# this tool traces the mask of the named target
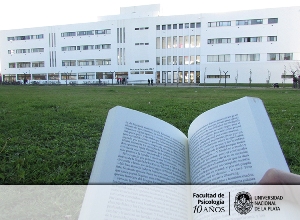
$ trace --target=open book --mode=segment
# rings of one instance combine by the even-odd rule
[[[188,137],[172,125],[152,116],[130,109],[118,106],[113,108],[109,111],[92,171],[89,184],[249,184],[258,182],[269,168],[275,168],[285,171],[289,170],[278,141],[262,101],[258,98],[246,97],[214,108],[198,116],[191,124],[188,131]]]

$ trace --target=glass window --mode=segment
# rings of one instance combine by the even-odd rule
[[[177,48],[177,36],[173,36],[173,48]]]
[[[189,48],[190,47],[189,42],[189,36],[184,36],[184,48]]]
[[[179,56],[179,65],[183,65],[183,56]]]
[[[179,24],[179,29],[183,29],[183,24]]]
[[[173,65],[177,65],[177,56],[173,56]]]
[[[160,25],[156,25],[156,30],[160,30]]]
[[[156,40],[156,49],[160,49],[160,37],[157,37]]]
[[[179,48],[183,48],[183,36],[179,36]]]
[[[166,56],[163,56],[162,59],[162,65],[166,65]]]
[[[177,29],[177,24],[173,24],[173,29]]]
[[[268,36],[267,39],[267,41],[277,41],[277,36]]]
[[[189,56],[184,56],[184,65],[189,65],[190,64],[189,61]]]
[[[171,30],[171,24],[168,24],[167,27],[168,30]]]
[[[162,25],[162,30],[166,30],[166,25]]]
[[[271,24],[278,23],[278,18],[268,18],[268,24]]]
[[[195,47],[195,37],[196,36],[192,35],[190,37],[190,47],[193,48]]]
[[[199,22],[196,23],[196,28],[200,28],[201,27],[201,23]]]
[[[200,55],[196,55],[196,64],[200,64]]]
[[[190,23],[190,28],[195,28],[195,23]]]
[[[166,49],[166,44],[167,46],[166,42],[167,44],[166,39],[166,37],[162,37],[162,49]]]
[[[160,57],[156,57],[156,65],[160,65]]]
[[[264,23],[263,22],[263,20],[261,19],[251,19],[251,25],[260,24]]]
[[[167,48],[172,48],[171,37],[167,37]]]
[[[201,40],[200,35],[196,35],[196,47],[200,47],[200,44]]]
[[[188,29],[189,27],[189,23],[185,23],[185,29]]]
[[[171,56],[167,56],[167,65],[172,65],[171,58]]]

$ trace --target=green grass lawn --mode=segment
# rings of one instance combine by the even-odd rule
[[[287,88],[274,89],[270,88],[223,88],[219,87],[211,88],[202,88],[130,86],[125,87],[117,86],[105,86],[101,87],[93,86],[0,86],[0,184],[87,184],[93,164],[108,110],[115,106],[119,105],[141,111],[159,118],[172,124],[187,134],[188,126],[199,114],[214,107],[245,96],[253,96],[261,98],[264,102],[287,161],[292,172],[300,174],[300,155],[299,151],[300,135],[299,113],[300,103],[300,91]]]

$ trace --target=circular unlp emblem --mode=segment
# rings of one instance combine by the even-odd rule
[[[234,207],[237,212],[241,214],[245,214],[245,215],[251,211],[253,206],[252,197],[250,193],[244,191],[237,193],[237,195],[235,197]]]

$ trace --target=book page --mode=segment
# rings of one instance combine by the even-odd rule
[[[189,128],[190,166],[191,183],[196,184],[212,183],[217,184],[225,183],[234,184],[241,184],[254,183],[258,182],[269,168],[275,168],[286,171],[290,171],[289,170],[267,113],[261,100],[257,98],[246,97],[215,108],[204,113],[195,119]]]
[[[186,184],[190,181],[189,174],[189,166],[188,157],[187,138],[183,133],[173,126],[161,120],[149,115],[133,110],[117,106],[109,111],[105,126],[96,157],[90,179],[90,184]]]

